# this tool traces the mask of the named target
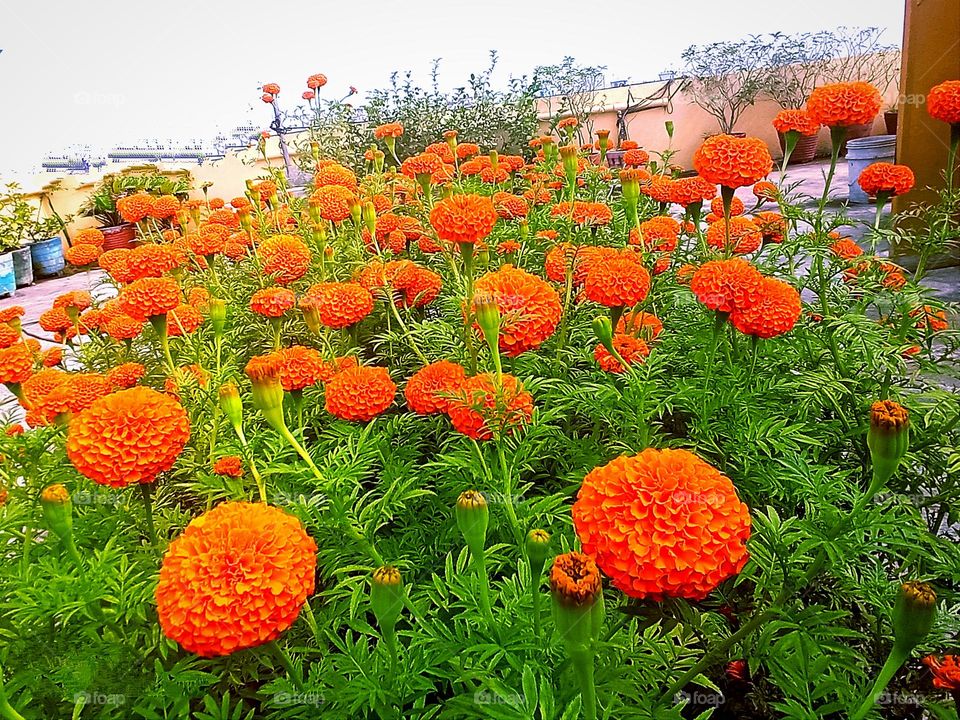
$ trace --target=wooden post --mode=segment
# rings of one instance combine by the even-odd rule
[[[936,196],[926,188],[941,188],[948,155],[950,130],[947,124],[929,117],[926,110],[926,95],[932,87],[946,80],[960,80],[960,2],[956,0],[906,0],[900,92],[898,113],[897,163],[909,166],[916,175],[916,188],[903,197],[895,198],[892,210],[899,212],[918,202],[931,202]],[[891,252],[896,256],[909,253],[909,248],[894,247]]]

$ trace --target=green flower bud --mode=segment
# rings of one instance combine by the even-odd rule
[[[47,525],[58,538],[63,540],[72,534],[72,503],[69,493],[63,484],[54,484],[47,487],[42,491],[40,500],[43,516]]]
[[[492,296],[484,294],[477,294],[474,299],[474,311],[477,322],[492,353],[499,353],[500,314],[498,305]]]
[[[873,467],[873,480],[868,491],[870,497],[883,488],[896,471],[909,447],[909,413],[902,405],[890,400],[884,400],[873,403],[871,408],[870,425],[867,435],[867,441]]]
[[[549,533],[542,529],[533,529],[528,533],[525,544],[525,551],[531,570],[531,575],[536,583],[541,574],[550,550],[551,542],[551,537]]]
[[[458,526],[471,553],[476,557],[482,556],[484,551],[486,535],[489,519],[489,510],[486,500],[482,494],[474,490],[469,490],[464,492],[458,497],[455,508],[455,515]]]
[[[242,401],[237,386],[232,382],[227,382],[219,388],[219,395],[220,407],[226,417],[233,427],[240,427],[242,423],[243,410]]]
[[[902,584],[894,607],[892,620],[896,647],[902,652],[908,652],[925,639],[931,628],[936,615],[936,593],[929,584],[917,581],[909,581]]]
[[[401,613],[403,605],[403,587],[401,574],[395,567],[387,565],[377,568],[373,573],[371,582],[370,601],[372,610],[381,629],[392,631]]]
[[[220,298],[211,298],[209,302],[209,315],[213,329],[217,336],[222,335],[224,329],[226,318],[226,301]]]
[[[362,218],[366,228],[372,237],[375,237],[377,218],[375,205],[370,201],[365,201],[362,206]]]

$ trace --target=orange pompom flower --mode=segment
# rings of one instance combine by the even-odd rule
[[[960,80],[947,80],[933,87],[927,95],[927,110],[929,115],[935,119],[954,125],[960,124]]]
[[[189,651],[204,657],[222,656],[274,640],[294,623],[304,603],[314,590],[317,546],[296,517],[265,503],[225,502],[193,520],[182,534],[172,542],[164,556],[156,592],[158,618],[164,634]]]
[[[73,234],[73,244],[89,244],[98,247],[102,247],[105,239],[103,233],[99,228],[85,228]]]
[[[18,386],[30,377],[33,371],[33,354],[25,343],[19,342],[0,350],[0,383],[11,386]],[[13,387],[12,391],[17,394],[19,388]]]
[[[145,321],[151,318],[164,315],[178,306],[181,301],[179,287],[173,279],[164,277],[160,278],[149,277],[138,280],[123,288],[119,295],[120,310],[135,320]]]
[[[910,191],[915,183],[915,177],[913,171],[908,166],[882,162],[877,162],[869,165],[862,170],[857,182],[866,194],[873,196],[881,196],[890,197],[904,194]]]
[[[640,262],[639,256],[634,251],[624,250],[611,257],[605,259],[601,262],[591,263],[584,284],[585,296],[591,301],[607,307],[623,307],[635,305],[643,300],[649,292],[651,280],[650,275]]]
[[[134,362],[127,362],[113,368],[106,373],[106,379],[117,389],[126,389],[134,386],[145,376],[145,368],[142,364]]]
[[[408,407],[414,412],[421,415],[427,415],[447,412],[452,395],[458,391],[467,378],[464,368],[456,363],[445,360],[441,360],[425,366],[416,372],[407,382],[404,392]]]
[[[212,468],[213,474],[235,478],[241,478],[244,474],[243,462],[240,456],[225,456],[217,459],[214,463]]]
[[[649,348],[643,340],[633,336],[617,332],[613,337],[612,342],[615,350],[629,366],[649,355]],[[601,369],[607,372],[619,374],[625,372],[626,368],[621,365],[620,361],[610,353],[602,343],[598,343],[594,350],[594,357]]]
[[[295,305],[296,298],[293,292],[285,288],[272,287],[257,291],[251,296],[250,305],[251,312],[270,318],[280,318]]]
[[[313,348],[297,345],[279,350],[279,378],[284,391],[291,392],[298,392],[307,387],[318,384],[326,375],[326,366],[319,352]]]
[[[258,251],[263,263],[262,269],[265,274],[274,278],[278,282],[285,285],[300,279],[309,270],[312,256],[310,250],[302,240],[296,236],[284,234],[278,234],[265,239],[259,246]]]
[[[325,282],[311,286],[307,295],[314,300],[320,321],[325,326],[336,329],[352,326],[364,319],[373,311],[374,301],[371,292],[358,283],[348,282]]]
[[[829,127],[847,127],[872,123],[882,105],[882,96],[877,88],[867,82],[858,81],[829,84],[815,88],[807,101],[807,111],[814,121]]]
[[[751,522],[748,507],[740,501],[730,479],[686,449],[647,449],[634,456],[622,456],[591,471],[585,478],[572,511],[574,525],[584,550],[612,580],[615,587],[633,597],[658,601],[668,597],[702,600],[724,580],[739,573],[748,560],[746,543],[750,536]]]
[[[444,199],[436,204],[430,214],[430,222],[441,240],[455,243],[475,244],[485,239],[492,231],[497,221],[498,216],[492,200],[488,197],[472,194],[459,194]]]
[[[476,440],[484,440],[509,434],[516,428],[527,423],[533,415],[533,398],[517,378],[508,374],[502,374],[502,385],[498,387],[495,376],[488,373],[466,379],[448,403],[447,412],[455,429]]]
[[[690,281],[690,287],[700,302],[710,309],[720,312],[731,313],[737,308],[749,307],[762,296],[763,276],[752,264],[741,258],[732,258],[707,262],[695,271]]]
[[[154,198],[150,195],[144,192],[139,192],[135,194],[119,198],[116,203],[117,210],[125,222],[132,223],[138,222],[150,214],[154,203]]]
[[[102,252],[99,246],[85,243],[79,243],[73,245],[65,250],[64,257],[69,264],[78,267],[84,267],[92,264],[98,259]]]
[[[392,123],[386,123],[376,127],[374,131],[374,136],[376,139],[395,138],[402,136],[404,131],[402,124],[398,122],[394,122]]]
[[[716,135],[707,139],[694,154],[693,164],[698,173],[709,182],[731,188],[752,185],[764,178],[772,168],[772,159],[763,141],[753,137],[740,138],[729,135]]]
[[[342,222],[350,217],[351,204],[356,202],[356,197],[351,189],[338,185],[325,185],[316,189],[310,197],[309,201],[311,206],[315,207],[323,219],[336,223]]]
[[[153,482],[158,474],[172,467],[190,436],[190,423],[184,408],[171,397],[145,387],[135,387],[101,397],[70,421],[66,447],[67,456],[79,472],[97,483],[114,487],[123,487],[130,484]]]
[[[536,349],[553,334],[559,322],[562,311],[562,307],[558,293],[545,281],[521,269],[506,264],[496,271],[486,274],[476,281],[474,289],[474,302],[491,301],[497,305],[500,315],[499,348],[509,357],[515,357],[529,350]]]
[[[742,333],[765,339],[775,337],[790,331],[794,326],[801,313],[801,301],[799,293],[789,284],[773,278],[766,277],[762,280],[759,297],[753,303],[735,307],[730,316],[731,323]]]
[[[775,129],[780,133],[785,135],[790,132],[795,132],[802,136],[816,135],[822,125],[812,115],[805,110],[801,109],[783,109],[774,118],[772,122]]]
[[[336,375],[326,383],[326,392],[325,409],[331,414],[343,420],[364,422],[371,420],[388,409],[393,402],[397,387],[390,377],[387,369],[382,367],[359,366],[344,370]]]

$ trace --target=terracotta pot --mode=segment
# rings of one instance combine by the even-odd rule
[[[100,229],[104,236],[103,250],[126,249],[131,248],[136,237],[136,226],[130,223],[126,223],[115,226],[103,226]]]
[[[788,165],[801,164],[809,162],[815,158],[818,145],[818,137],[815,133],[814,135],[800,137],[790,158]],[[782,133],[778,133],[781,152],[785,152],[785,138]]]

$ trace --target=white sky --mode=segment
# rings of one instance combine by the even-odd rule
[[[676,65],[685,46],[775,31],[796,32],[845,25],[886,27],[885,42],[901,42],[904,0],[803,0],[799,3],[773,0],[443,0],[303,0],[163,0],[159,2],[108,0],[0,0],[0,178],[38,164],[44,155],[81,143],[102,149],[152,138],[207,139],[248,119],[267,127],[271,112],[259,99],[259,86],[266,82],[280,83],[283,108],[299,101],[307,75],[323,71],[329,78],[324,97],[342,97],[350,84],[362,90],[386,85],[391,71],[411,69],[425,83],[432,58],[442,58],[441,81],[447,88],[462,85],[469,73],[486,67],[489,49],[500,51],[499,78],[527,73],[537,64],[553,64],[570,54],[583,64],[608,66],[607,79],[652,80],[660,70]]]

